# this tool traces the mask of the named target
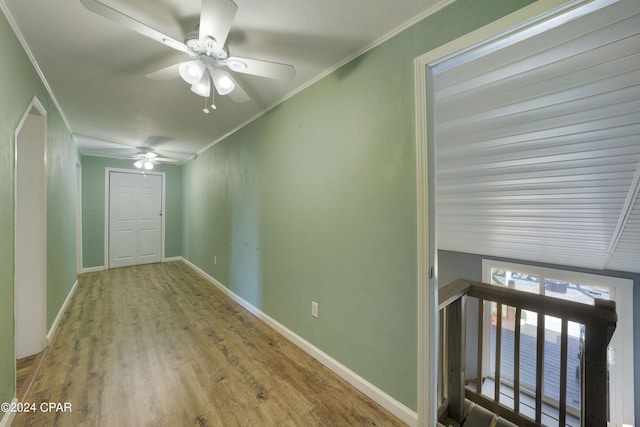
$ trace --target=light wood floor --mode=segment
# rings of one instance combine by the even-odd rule
[[[349,426],[398,426],[402,423],[235,303],[181,262],[121,268],[82,275],[75,295],[43,360],[41,369],[25,399],[39,407],[41,402],[71,403],[73,412],[49,412],[19,413],[12,426]]]
[[[33,380],[36,370],[37,370],[44,352],[41,352],[34,355],[25,357],[17,360],[16,363],[16,388],[18,401],[23,401],[26,394]]]
[[[28,356],[24,358],[18,359],[16,362],[16,389],[20,390],[23,385],[24,385],[27,378],[32,370],[37,354],[32,356]]]

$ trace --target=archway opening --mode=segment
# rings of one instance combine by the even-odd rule
[[[46,285],[47,279],[46,180],[45,166],[46,156],[45,146],[46,138],[46,112],[40,103],[34,99],[27,110],[16,130],[15,137],[15,226],[14,318],[15,322],[16,384],[16,396],[24,392],[28,374],[25,370],[25,362],[33,361],[46,347]]]

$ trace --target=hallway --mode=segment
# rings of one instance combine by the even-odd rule
[[[398,420],[236,304],[182,262],[172,262],[114,269],[80,276],[77,291],[44,358],[42,367],[26,399],[40,408],[41,402],[70,403],[72,411],[21,413],[16,416],[13,426],[192,426],[373,425],[403,425]]]

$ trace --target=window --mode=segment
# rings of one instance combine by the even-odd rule
[[[615,300],[618,317],[617,327],[609,346],[609,390],[610,426],[632,425],[634,421],[633,346],[633,280],[489,260],[483,260],[483,281],[492,285],[512,287],[523,292],[530,292],[592,305],[595,298]],[[547,316],[545,320],[545,376],[543,388],[544,402],[549,409],[548,413],[553,419],[553,410],[557,411],[559,396],[558,372],[559,358],[555,342],[560,330],[560,320]],[[584,328],[580,324],[569,322],[569,338],[567,392],[568,412],[578,419],[580,412],[580,387],[579,372],[581,348],[584,336]],[[495,322],[496,316],[501,315],[503,320],[503,340],[508,340],[510,327],[516,320],[513,308],[503,307],[502,313],[496,313],[496,304],[487,302],[484,347],[486,365],[483,370],[493,376],[495,368]],[[535,355],[535,347],[537,319],[537,314],[523,310],[520,321],[521,329],[521,355]],[[528,361],[523,358],[521,362],[521,394],[535,393],[535,377],[528,375],[531,365],[535,373],[535,360]],[[503,352],[500,363],[504,388],[512,387],[509,373],[513,374],[513,359]],[[504,349],[509,347],[506,341]],[[527,351],[530,345],[532,351]]]

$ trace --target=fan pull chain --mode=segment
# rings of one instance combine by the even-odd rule
[[[210,111],[209,110],[207,105],[208,103],[208,97],[205,97],[205,108],[204,106],[203,111],[205,114],[209,114]]]

